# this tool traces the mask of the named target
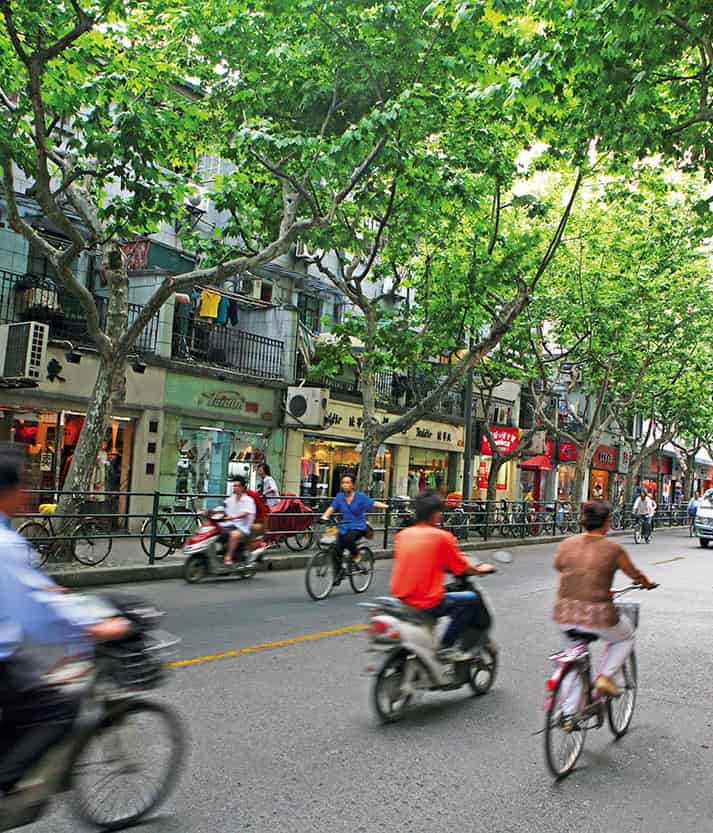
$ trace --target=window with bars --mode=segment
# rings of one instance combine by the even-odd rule
[[[312,332],[317,334],[320,330],[320,325],[321,305],[318,297],[301,293],[298,296],[298,302],[299,320]]]

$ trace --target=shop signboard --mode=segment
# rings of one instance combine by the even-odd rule
[[[488,483],[488,474],[487,463],[482,459],[479,466],[478,481],[478,488],[482,490],[483,489],[487,489]]]
[[[613,472],[617,470],[617,451],[616,447],[600,445],[595,450],[592,460],[592,469],[608,471]]]
[[[617,471],[621,474],[628,474],[630,469],[633,455],[631,449],[625,446],[620,446],[619,449]]]
[[[272,424],[275,416],[275,391],[269,388],[260,388],[248,385],[227,386],[225,381],[174,373],[168,373],[166,377],[166,406],[205,414],[208,419],[215,418],[219,420],[229,422],[234,420]]]
[[[391,445],[407,445],[412,447],[433,448],[449,451],[457,451],[463,449],[463,427],[429,420],[421,420],[405,431],[399,432],[387,438],[385,442]],[[363,436],[363,411],[359,405],[331,400],[326,416],[324,434],[339,438],[361,440]],[[377,419],[384,425],[399,417],[383,411],[376,411]]]
[[[508,453],[512,451],[517,447],[519,439],[519,429],[510,427],[498,427],[489,429],[496,446],[501,453]],[[492,449],[490,443],[485,435],[483,435],[481,445],[481,454],[484,456],[492,456]]]
[[[578,457],[578,449],[575,443],[567,441],[561,441],[559,444],[559,461],[567,463],[572,462],[576,462]]]

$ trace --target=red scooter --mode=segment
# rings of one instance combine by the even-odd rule
[[[258,536],[253,537],[238,549],[234,556],[232,566],[226,566],[224,562],[228,537],[225,531],[220,525],[225,519],[224,507],[218,507],[204,514],[200,528],[186,540],[183,551],[186,558],[183,571],[184,579],[189,583],[197,583],[209,576],[239,576],[243,578],[251,578],[257,570],[257,565],[263,558],[268,548],[261,528]]]

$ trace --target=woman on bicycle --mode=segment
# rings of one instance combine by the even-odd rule
[[[606,536],[610,526],[612,505],[604,501],[590,501],[582,506],[582,524],[585,531],[560,543],[553,566],[560,574],[559,590],[553,616],[567,642],[566,631],[576,629],[593,633],[606,641],[606,649],[595,685],[600,693],[610,696],[617,696],[621,693],[614,678],[634,648],[634,627],[625,617],[620,618],[610,593],[614,575],[619,568],[636,583],[650,590],[657,586],[635,567],[622,547]]]

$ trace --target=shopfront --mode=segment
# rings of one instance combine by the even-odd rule
[[[473,492],[473,497],[485,498],[487,493],[488,478],[492,461],[492,452],[490,443],[487,436],[483,435],[481,440],[480,455],[476,462],[474,469],[477,473],[476,488]],[[515,499],[520,496],[517,493],[518,470],[516,461],[511,460],[500,467],[496,487],[498,498]],[[503,426],[505,427],[491,427],[490,432],[497,449],[503,454],[511,452],[517,447],[521,432],[518,428]]]
[[[47,371],[37,388],[18,390],[0,390],[0,442],[9,442],[22,447],[26,455],[25,482],[30,493],[25,509],[35,512],[41,503],[54,502],[64,486],[84,422],[88,400],[91,395],[97,366],[96,356],[83,354],[80,363],[67,363],[64,352],[50,347],[47,359]],[[129,512],[129,499],[108,496],[108,492],[149,491],[156,487],[152,472],[140,465],[139,460],[151,460],[151,454],[139,455],[140,447],[153,425],[156,438],[161,424],[155,415],[162,402],[164,370],[146,367],[144,374],[138,374],[127,368],[125,399],[109,417],[90,483],[91,494],[86,495],[87,511],[122,513]],[[131,511],[141,511],[136,500]]]
[[[390,437],[379,447],[369,492],[375,497],[414,496],[425,488],[437,489],[445,494],[456,489],[461,465],[463,442],[463,427],[423,420],[407,430]],[[341,478],[344,474],[358,475],[362,448],[362,408],[357,404],[331,401],[323,431],[291,429],[287,432],[286,475],[286,488],[306,498],[327,498],[338,492]],[[379,412],[378,417],[384,421],[395,419],[395,415]]]
[[[651,456],[648,461],[648,473],[643,484],[645,488],[654,494],[655,499],[660,503],[669,503],[673,496],[673,490],[672,481],[674,466],[674,460],[672,455],[665,453],[659,453]]]
[[[557,455],[557,500],[562,501],[575,501],[574,493],[576,464],[578,457],[578,449],[575,443],[567,441],[560,441],[558,444]]]
[[[603,445],[599,445],[595,450],[592,458],[591,469],[590,489],[589,494],[590,498],[607,500],[611,499],[611,490],[614,480],[614,474],[617,470],[618,451],[616,447]]]
[[[161,457],[160,490],[166,494],[176,494],[179,504],[183,495],[203,494],[222,496],[228,492],[233,478],[243,475],[251,488],[255,488],[259,481],[257,470],[261,463],[268,463],[279,487],[282,479],[283,430],[277,425],[279,390],[271,388],[229,383],[217,379],[200,377],[169,371],[166,376],[164,441]],[[209,504],[217,502],[216,496]]]

